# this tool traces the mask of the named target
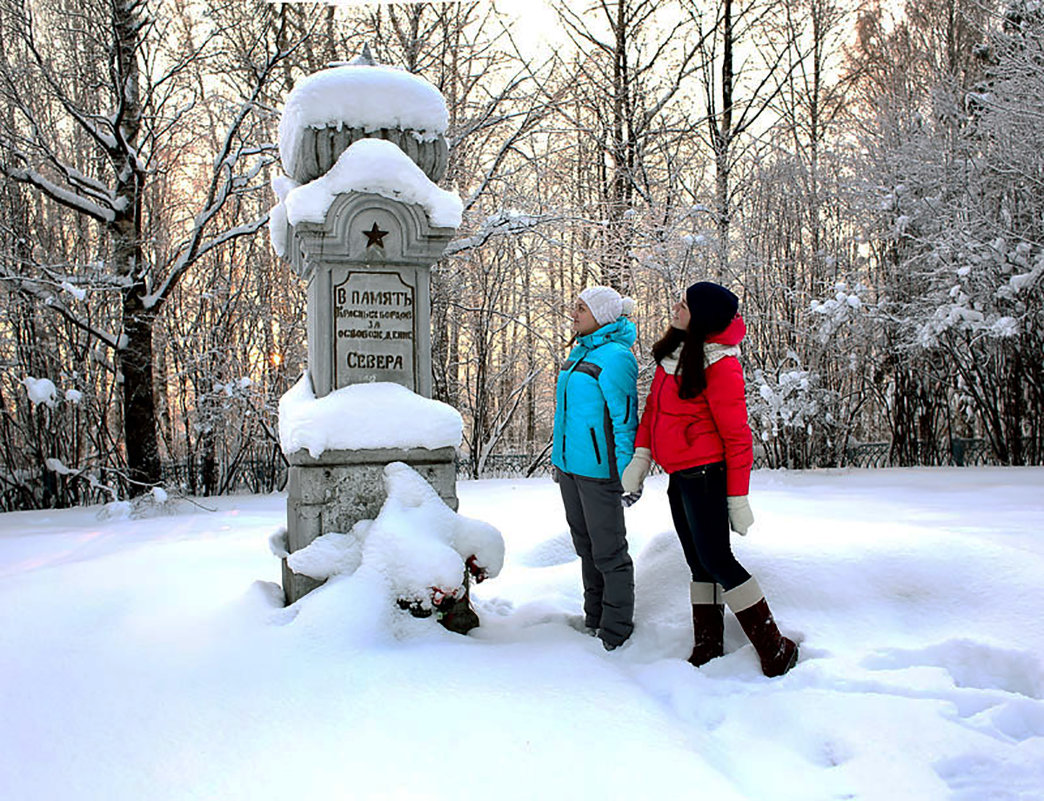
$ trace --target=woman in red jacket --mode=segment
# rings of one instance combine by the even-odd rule
[[[638,494],[653,459],[669,474],[668,496],[675,526],[692,575],[691,595],[695,642],[689,661],[697,667],[723,654],[724,605],[729,605],[753,644],[766,676],[780,676],[797,663],[797,644],[780,633],[757,582],[736,559],[730,548],[730,529],[745,535],[754,519],[747,499],[752,458],[752,436],[747,420],[744,378],[738,358],[739,344],[747,331],[738,311],[738,297],[715,283],[701,282],[687,288],[684,298],[674,305],[670,329],[652,348],[658,365],[635,440],[635,454],[621,478],[627,494]]]

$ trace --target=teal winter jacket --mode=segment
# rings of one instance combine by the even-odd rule
[[[585,477],[617,480],[633,456],[637,421],[637,362],[630,349],[636,339],[636,327],[627,317],[621,318],[579,338],[558,376],[556,395],[552,463],[564,472]]]

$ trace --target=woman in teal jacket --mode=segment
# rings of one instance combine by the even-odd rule
[[[591,287],[581,292],[572,316],[576,344],[560,371],[557,384],[552,459],[574,545],[581,560],[586,628],[597,633],[607,650],[614,650],[629,637],[633,629],[634,588],[633,565],[627,547],[620,476],[632,457],[637,426],[637,361],[630,350],[636,338],[636,328],[627,317],[634,303],[608,287]]]

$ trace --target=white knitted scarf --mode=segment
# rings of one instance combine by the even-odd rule
[[[727,345],[719,343],[707,342],[704,346],[704,367],[706,368],[723,358],[730,356],[740,357],[740,349],[738,345]],[[681,344],[672,353],[662,359],[660,364],[668,375],[675,374],[678,369]]]

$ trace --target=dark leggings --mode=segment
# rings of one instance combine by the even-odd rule
[[[727,591],[749,579],[750,575],[736,559],[731,551],[726,489],[725,462],[719,462],[672,473],[669,478],[668,495],[674,524],[694,582],[717,582]]]

